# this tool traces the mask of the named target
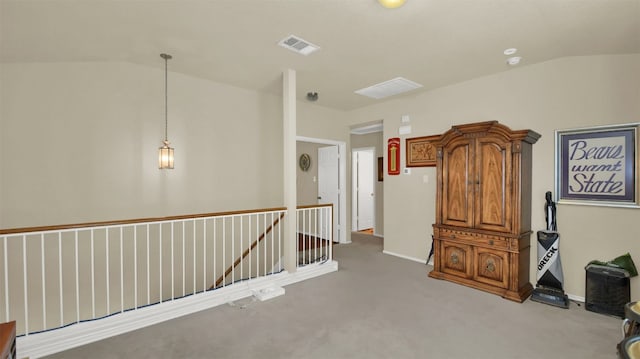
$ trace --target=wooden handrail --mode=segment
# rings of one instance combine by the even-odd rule
[[[244,258],[249,254],[251,250],[257,246],[259,242],[263,240],[266,236],[272,230],[274,226],[276,226],[285,215],[284,211],[279,217],[275,219],[273,223],[258,237],[258,239],[253,242],[250,247],[245,250],[240,257],[237,258],[232,265],[228,267],[224,273],[215,281],[214,285],[209,288],[212,289],[216,288],[223,282],[227,275],[231,273],[235,267],[239,265]]]
[[[86,228],[91,227],[111,226],[153,222],[200,218],[207,217],[215,217],[242,214],[278,211],[286,210],[286,207],[277,207],[273,208],[257,209],[220,212],[185,215],[161,217],[155,217],[135,219],[110,221],[94,222],[46,226],[5,229],[0,229],[0,235],[12,234],[61,230]]]
[[[331,207],[334,205],[331,203],[327,203],[329,204],[321,204],[305,205],[301,205],[297,206],[297,209],[304,209],[320,207]]]

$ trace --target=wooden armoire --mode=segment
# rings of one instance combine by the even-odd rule
[[[434,268],[428,275],[433,278],[443,279],[496,294],[511,300],[522,302],[530,295],[533,288],[529,280],[531,213],[532,147],[541,135],[531,130],[514,131],[495,121],[454,126],[442,135],[435,145],[437,150],[437,177],[436,222],[433,226]]]

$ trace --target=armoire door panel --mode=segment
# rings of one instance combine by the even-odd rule
[[[473,279],[480,282],[503,288],[508,288],[508,262],[508,253],[479,247],[475,247],[475,262],[476,264],[474,268]]]
[[[508,232],[511,230],[511,178],[509,174],[511,173],[511,144],[489,141],[479,139],[476,149],[476,162],[478,179],[476,193],[475,224],[477,228]]]
[[[471,200],[473,197],[472,193],[473,185],[471,176],[472,172],[471,145],[469,141],[462,141],[461,143],[448,149],[443,156],[443,162],[447,170],[443,175],[443,201],[446,205],[442,207],[443,223],[451,225],[469,227],[473,226],[473,204]]]
[[[441,243],[442,246],[440,251],[441,255],[440,263],[442,264],[442,272],[462,277],[471,277],[472,273],[471,263],[473,254],[470,246],[443,241]]]

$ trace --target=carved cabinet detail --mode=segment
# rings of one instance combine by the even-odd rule
[[[532,287],[529,281],[529,270],[531,222],[531,164],[532,146],[541,136],[532,130],[514,131],[503,125],[493,121],[455,126],[441,136],[435,143],[437,151],[437,177],[436,222],[433,226],[434,232],[434,269],[428,276],[444,279],[497,294],[509,299],[521,302],[530,295]]]
[[[443,271],[450,274],[469,278],[472,276],[471,260],[472,256],[471,247],[463,244],[455,243],[442,243],[442,252]]]
[[[476,247],[475,259],[477,259],[474,269],[474,280],[498,287],[504,288],[508,288],[508,276],[506,275],[508,272],[508,259],[507,252],[484,248],[480,247]]]

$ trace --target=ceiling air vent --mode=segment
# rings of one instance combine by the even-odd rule
[[[293,35],[289,35],[282,40],[278,44],[281,46],[290,50],[304,55],[308,55],[320,49],[318,46],[311,43],[298,37]]]
[[[379,99],[410,91],[424,86],[415,82],[414,82],[401,77],[398,77],[393,79],[380,83],[361,89],[355,91],[355,93],[375,99]]]
[[[383,124],[381,123],[376,123],[374,124],[373,124],[361,127],[353,128],[350,131],[351,134],[360,135],[368,134],[372,133],[381,132],[383,131]]]

